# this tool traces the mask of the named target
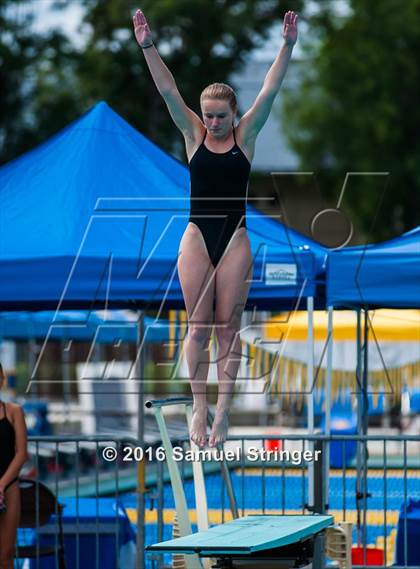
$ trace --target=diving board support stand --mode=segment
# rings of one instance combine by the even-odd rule
[[[325,550],[327,555],[332,559],[338,563],[340,569],[352,569],[352,522],[340,522],[332,527],[327,528],[326,533],[326,546]]]
[[[225,485],[226,492],[228,497],[232,518],[236,519],[240,517],[235,496],[231,477],[228,465],[225,459],[220,462],[221,472]],[[208,412],[208,423],[211,428],[214,418],[210,410]]]
[[[145,406],[153,410],[159,429],[164,450],[174,498],[177,517],[177,529],[181,537],[191,535],[192,531],[185,494],[177,462],[174,460],[173,449],[162,408],[166,406],[183,405],[185,409],[189,431],[191,429],[193,400],[189,397],[177,397],[167,399],[146,401]],[[209,529],[208,509],[203,466],[200,460],[192,460],[198,531],[203,532]],[[222,474],[228,496],[233,519],[237,519],[239,515],[228,466],[224,459],[221,463]],[[203,569],[203,564],[206,569],[210,562],[207,558],[202,562],[193,551],[189,555],[185,554],[185,564],[188,569]],[[193,441],[190,441],[192,451],[199,450]],[[207,418],[212,419],[210,411]]]
[[[194,482],[194,486],[197,517],[197,524],[199,531],[204,531],[209,528],[208,517],[208,510],[207,499],[203,469],[201,461],[194,460],[192,463]],[[192,404],[184,406],[186,413],[189,432],[191,431],[192,415]],[[191,440],[191,449],[194,451],[198,449],[197,445]]]
[[[166,460],[171,482],[177,515],[178,526],[181,537],[191,535],[192,531],[185,494],[183,487],[179,469],[174,459],[173,448],[162,411],[162,406],[156,405],[155,402],[147,402],[145,406],[152,407],[156,418],[165,452]],[[185,555],[185,564],[187,569],[202,569],[203,565],[197,555],[192,552],[191,555]]]

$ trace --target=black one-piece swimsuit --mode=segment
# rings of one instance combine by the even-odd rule
[[[0,478],[4,475],[15,456],[15,431],[13,426],[7,416],[5,403],[2,401],[3,409],[3,416],[0,420]],[[5,490],[6,490],[19,478],[15,478],[5,486]]]
[[[216,153],[209,150],[204,143],[207,131],[201,144],[193,156],[189,164],[191,185],[191,201],[189,221],[197,225],[203,236],[209,256],[214,267],[218,264],[235,230],[241,227],[246,227],[246,204],[248,184],[251,164],[236,142],[235,129],[233,129],[234,145],[229,151],[222,153]]]

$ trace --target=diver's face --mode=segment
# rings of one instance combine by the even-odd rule
[[[234,118],[234,113],[231,108],[229,102],[226,100],[210,99],[203,99],[201,106],[204,124],[208,131],[216,138],[223,139],[229,134],[232,129],[232,125]]]

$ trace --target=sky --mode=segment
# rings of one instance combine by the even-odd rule
[[[81,35],[78,30],[83,12],[79,2],[68,0],[61,3],[66,7],[61,10],[56,10],[52,9],[53,0],[32,0],[28,2],[15,2],[14,8],[16,17],[28,11],[35,16],[34,29],[38,31],[45,31],[52,28],[59,28],[67,34],[77,44],[79,43],[77,38]]]

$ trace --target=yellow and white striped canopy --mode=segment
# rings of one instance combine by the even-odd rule
[[[369,339],[375,339],[380,342],[388,341],[401,342],[420,342],[420,310],[404,310],[380,309],[369,312]],[[306,341],[308,330],[308,317],[307,312],[296,312],[294,313],[283,313],[270,318],[265,325],[264,332],[266,340],[278,340],[286,337],[290,341]],[[356,340],[357,317],[355,311],[335,311],[333,318],[333,341],[347,341]],[[325,341],[327,337],[327,311],[314,311],[314,341]],[[362,326],[364,317],[362,314]]]

